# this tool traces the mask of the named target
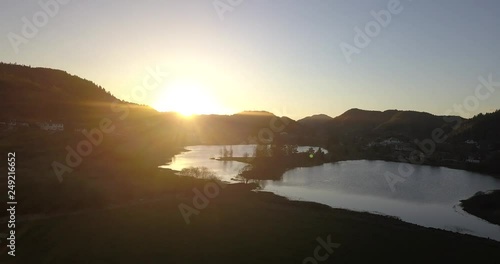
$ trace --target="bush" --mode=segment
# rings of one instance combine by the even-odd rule
[[[214,180],[218,180],[217,174],[214,172],[205,167],[188,167],[190,168],[185,168],[178,174],[181,176],[186,176],[195,178],[199,179]]]

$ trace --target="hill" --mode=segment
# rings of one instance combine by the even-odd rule
[[[462,125],[454,134],[454,139],[457,141],[473,140],[476,141],[489,141],[497,144],[500,143],[500,138],[497,136],[500,135],[500,109],[492,113],[480,114],[468,120],[464,120]]]
[[[113,162],[126,160],[132,164],[138,163],[132,160],[139,156],[147,157],[150,163],[164,162],[169,153],[180,145],[177,140],[183,132],[178,131],[174,118],[168,118],[149,107],[139,105],[119,100],[103,88],[89,81],[60,70],[0,63],[0,132],[1,138],[0,145],[7,146],[11,149],[26,150],[21,154],[32,157],[35,153],[42,153],[56,160],[67,153],[66,146],[76,147],[78,143],[88,139],[81,131],[95,131],[99,130],[103,121],[108,122],[109,126],[113,128],[110,133],[103,133],[104,137],[102,143],[90,156],[106,161]],[[65,128],[58,133],[42,130],[37,123],[50,121],[63,124]],[[13,124],[27,122],[30,126],[10,126],[11,120]]]
[[[248,111],[232,115],[203,115],[191,117],[191,120],[183,122],[183,128],[186,132],[189,139],[187,144],[250,144],[265,143],[282,136],[288,133],[290,139],[301,133],[301,126],[295,121],[287,117],[279,117],[269,112],[257,111]]]
[[[297,121],[299,124],[307,128],[317,129],[331,121],[333,118],[327,115],[323,114],[316,114],[318,115],[314,115],[306,117]]]
[[[333,118],[327,115],[323,114],[316,114],[318,115],[314,115],[306,117],[297,121],[298,122],[305,125],[308,123],[320,122],[324,122],[332,120]]]
[[[451,130],[453,124],[448,123],[445,116],[437,116],[424,112],[391,110],[383,111],[367,111],[356,109],[352,109],[331,121],[331,127],[341,133],[360,134],[379,136],[404,136],[414,138],[418,138],[429,137],[434,129],[439,128],[444,128],[447,132]]]
[[[391,110],[383,111],[370,111],[358,109],[351,109],[334,118],[323,114],[315,115],[296,121],[286,117],[279,117],[267,111],[246,111],[232,115],[206,115],[194,116],[189,120],[172,113],[160,113],[148,107],[121,101],[100,86],[89,81],[60,70],[0,63],[0,121],[21,120],[32,122],[53,120],[65,123],[69,126],[95,127],[103,117],[116,117],[121,114],[112,109],[127,109],[127,118],[118,124],[122,130],[134,130],[136,134],[147,129],[163,130],[165,136],[181,145],[206,144],[240,144],[265,143],[272,139],[279,139],[293,144],[329,146],[341,143],[361,147],[373,141],[393,137],[409,142],[430,137],[434,129],[441,128],[447,133],[452,132],[453,123],[446,122],[451,119],[462,121],[460,128],[453,132],[450,140],[458,142],[470,139],[497,142],[496,136],[500,131],[500,113],[482,114],[468,120],[458,117],[438,116],[423,112]]]
[[[64,71],[7,64],[0,64],[0,97],[2,101],[0,114],[0,118],[5,120],[16,119],[33,121],[54,120],[87,120],[103,115],[107,110],[106,105],[118,100],[107,91],[91,82],[69,74]]]

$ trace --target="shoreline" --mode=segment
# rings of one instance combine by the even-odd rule
[[[300,168],[312,167],[317,166],[321,166],[325,164],[334,164],[339,162],[354,161],[380,161],[414,165],[417,166],[426,166],[438,168],[444,168],[464,171],[477,173],[485,176],[500,179],[500,174],[486,172],[478,170],[468,169],[466,167],[454,166],[442,164],[431,163],[415,164],[392,159],[367,158],[355,158],[353,159],[341,159],[330,162],[326,161],[320,164],[304,166],[298,166],[287,168],[285,172],[293,169]],[[253,158],[238,157],[234,157],[228,158],[219,157],[221,158],[209,158],[212,160],[220,161],[224,162],[233,161],[244,163],[252,165],[253,164],[249,161]],[[275,180],[275,178],[269,178],[267,179],[261,179],[264,180]]]
[[[358,160],[377,161],[382,161],[398,163],[407,164],[418,166],[423,166],[438,167],[465,171],[478,173],[487,176],[500,179],[500,173],[494,172],[485,171],[477,168],[475,170],[473,164],[455,164],[445,163],[425,162],[421,164],[415,164],[410,162],[406,162],[394,159],[374,158],[361,158],[357,159],[339,159],[334,162],[345,161],[354,161]]]
[[[457,201],[459,207],[460,205],[464,211],[464,212],[477,217],[495,225],[500,225],[500,190],[488,190],[490,193],[479,195],[477,194],[464,200]],[[248,164],[252,164],[251,159],[240,157],[235,157],[231,158],[219,158],[213,160],[222,161],[233,161],[242,162]],[[358,161],[378,161],[400,163],[405,163],[391,160],[365,159],[352,159],[350,160],[341,160],[330,163],[334,164],[339,162]],[[461,170],[461,169],[435,165],[429,165],[426,164],[417,166],[424,166],[444,168],[455,170]],[[496,177],[485,173],[470,171],[468,171],[480,174],[480,176],[497,178]],[[368,213],[385,216],[399,218],[394,216],[381,214],[381,213],[366,211]],[[305,167],[303,166],[298,166],[285,169],[283,173],[290,170]],[[279,179],[275,178],[260,178],[256,180],[280,180],[283,175]],[[491,204],[496,202],[496,211],[492,211]],[[255,173],[262,175],[267,175],[261,171]],[[315,166],[321,166],[330,162],[326,162],[319,165],[312,165]],[[430,227],[421,226],[427,228],[432,228]],[[327,205],[322,203],[318,204]]]
[[[415,165],[422,165],[434,167],[441,167],[466,171],[479,173],[500,179],[500,171],[493,171],[482,168],[477,164],[462,162],[457,163],[428,161],[430,160],[427,156],[422,164],[417,164],[410,162],[405,162],[395,158],[381,157],[364,157],[362,156],[358,158],[357,157],[347,158],[338,158],[331,161],[333,163],[341,161],[371,160],[372,161],[387,161]],[[257,146],[250,144],[197,144],[188,146],[217,146],[221,147],[228,146]],[[210,158],[212,159],[222,161],[226,158],[228,162],[232,159],[244,159],[244,157],[234,157],[228,158],[220,157],[218,158]],[[330,151],[323,146],[311,146],[309,147],[317,148],[321,148]],[[233,161],[248,163],[241,160],[232,160]]]

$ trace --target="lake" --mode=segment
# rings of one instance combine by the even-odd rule
[[[313,167],[292,169],[284,174],[281,180],[273,181],[269,180],[259,182],[264,190],[296,200],[309,201],[325,204],[335,208],[342,208],[357,211],[364,211],[397,217],[404,221],[422,226],[436,228],[483,237],[488,237],[495,240],[500,241],[500,226],[494,225],[469,214],[461,209],[459,201],[470,197],[479,191],[485,191],[500,189],[500,180],[487,175],[448,168],[412,165],[415,170],[413,174],[396,184],[392,190],[385,176],[387,172],[398,174],[398,167],[402,164],[393,162],[360,160],[331,163]],[[246,164],[238,162],[223,162],[210,159],[220,156],[221,150],[224,146],[191,146],[186,148],[188,151],[175,156],[171,163],[160,167],[178,170],[192,166],[197,167],[206,167],[215,172],[224,181],[235,182],[235,177]],[[246,153],[252,155],[255,146],[249,145],[231,146],[235,157],[242,156]],[[299,151],[307,151],[308,147],[299,147]]]

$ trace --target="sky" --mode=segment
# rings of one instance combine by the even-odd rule
[[[482,79],[495,83],[500,81],[500,2],[495,0],[444,0],[438,1],[384,0],[293,1],[249,0],[108,1],[88,0],[52,0],[30,1],[2,0],[0,4],[0,61],[64,70],[99,84],[119,98],[151,106],[163,111],[178,111],[187,114],[230,114],[246,110],[265,110],[297,119],[319,113],[336,116],[352,108],[375,110],[391,109],[425,111],[435,114],[456,114],[466,117],[500,108],[500,85],[483,86],[479,97],[475,92]],[[379,15],[377,20],[373,14],[389,14],[391,18]],[[145,89],[144,80],[151,86]]]

